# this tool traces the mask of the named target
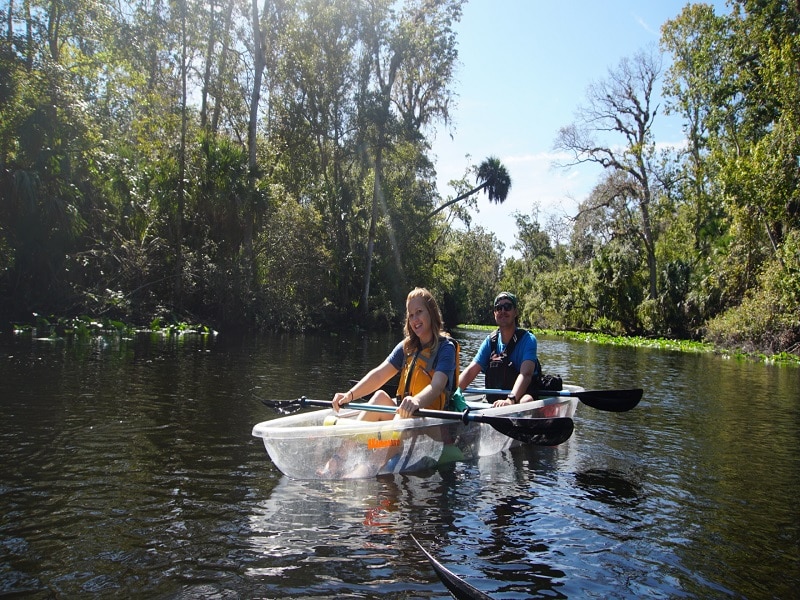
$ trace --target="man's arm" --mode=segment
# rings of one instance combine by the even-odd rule
[[[535,362],[530,360],[524,360],[521,366],[519,374],[516,379],[512,389],[512,393],[515,398],[515,402],[520,402],[526,393],[531,382],[535,371]]]
[[[460,387],[462,391],[466,389],[473,381],[481,371],[481,366],[477,363],[473,361],[464,371],[462,371],[459,378],[458,387]]]

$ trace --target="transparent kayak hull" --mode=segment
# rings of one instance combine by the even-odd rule
[[[282,473],[296,479],[341,479],[373,477],[382,474],[418,471],[461,460],[469,460],[498,453],[520,443],[486,424],[428,417],[371,422],[353,419],[356,411],[343,412],[335,419],[332,409],[322,409],[261,422],[254,426],[252,434],[262,439],[269,457]],[[537,418],[573,417],[578,398],[558,396],[545,398],[528,403],[492,409],[487,403],[470,401],[471,412],[495,416],[517,416]],[[583,391],[578,386],[565,386],[570,391]]]

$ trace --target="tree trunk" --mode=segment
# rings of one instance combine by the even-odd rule
[[[484,183],[470,190],[443,204],[432,211],[423,219],[423,222],[430,219],[444,209],[462,200],[463,200],[485,188],[488,184],[488,182],[484,182]]]
[[[61,10],[61,4],[56,0],[52,0],[48,16],[47,35],[48,43],[51,57],[55,63],[59,63],[60,53],[60,43],[59,38],[60,32]]]
[[[211,131],[216,133],[218,130],[219,119],[222,107],[222,97],[223,83],[227,68],[227,63],[229,48],[232,13],[234,2],[228,2],[227,5],[223,28],[220,37],[222,44],[220,60],[216,78],[214,86],[212,87],[215,98],[214,107],[211,120]]]
[[[379,202],[382,191],[381,179],[382,177],[382,146],[380,142],[376,149],[372,210],[368,240],[364,285],[361,303],[361,312],[363,316],[367,316],[369,311],[369,298],[371,274],[377,225],[377,221],[379,214]]]
[[[179,168],[177,196],[177,211],[176,220],[174,302],[176,306],[181,307],[183,303],[183,239],[185,199],[186,158],[187,114],[187,61],[186,4],[185,0],[181,4],[181,63],[180,67],[181,79],[181,127],[179,157]]]
[[[13,39],[13,0],[9,0],[8,8],[7,23],[7,40],[10,49]]]
[[[216,39],[216,35],[215,2],[212,0],[209,4],[209,24],[208,41],[206,49],[205,66],[203,77],[201,95],[200,122],[201,129],[206,129],[208,110],[208,100],[209,90],[211,83],[213,55]]]
[[[252,0],[252,18],[254,57],[254,80],[251,98],[248,128],[248,168],[249,176],[248,197],[241,200],[245,203],[242,210],[243,226],[243,238],[244,254],[247,260],[245,277],[248,285],[253,285],[256,272],[254,265],[253,232],[253,211],[257,174],[257,135],[258,113],[263,75],[265,68],[265,56],[263,35],[261,31],[258,4],[258,0]],[[264,0],[262,14],[266,14],[268,0]]]
[[[33,65],[34,48],[35,48],[33,41],[33,24],[31,12],[31,0],[23,0],[23,8],[25,13],[26,25],[26,47],[25,51],[26,59],[26,68],[28,72],[32,71]]]
[[[256,170],[257,130],[258,111],[263,73],[265,66],[264,41],[261,31],[258,4],[258,0],[252,0],[252,20],[254,51],[254,79],[250,105],[248,129],[248,166],[252,174]]]

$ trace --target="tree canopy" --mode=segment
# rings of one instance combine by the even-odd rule
[[[429,136],[452,121],[461,0],[390,0],[253,2],[32,0],[0,6],[4,32],[0,44],[0,309],[4,326],[40,315],[92,315],[147,323],[154,319],[198,319],[222,327],[288,329],[391,326],[402,319],[407,291],[417,285],[430,287],[444,305],[447,323],[491,322],[490,300],[501,287],[517,290],[525,321],[531,325],[706,339],[746,349],[797,353],[800,341],[800,13],[796,0],[733,0],[726,15],[703,3],[689,4],[662,28],[661,44],[627,57],[610,57],[609,76],[590,85],[573,123],[563,124],[553,144],[569,157],[562,165],[590,162],[602,167],[602,174],[574,216],[542,226],[535,198],[529,199],[530,213],[516,215],[515,257],[504,258],[505,245],[472,221],[466,207],[479,209],[478,193],[499,204],[510,195],[512,176],[496,155],[469,166],[446,199],[438,192]],[[685,145],[660,148],[651,129],[665,111],[683,119]]]

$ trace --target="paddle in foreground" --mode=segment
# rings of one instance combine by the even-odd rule
[[[454,597],[458,600],[492,600],[490,596],[481,591],[465,581],[444,566],[431,555],[412,534],[412,539],[427,558],[435,572],[442,582]]]

